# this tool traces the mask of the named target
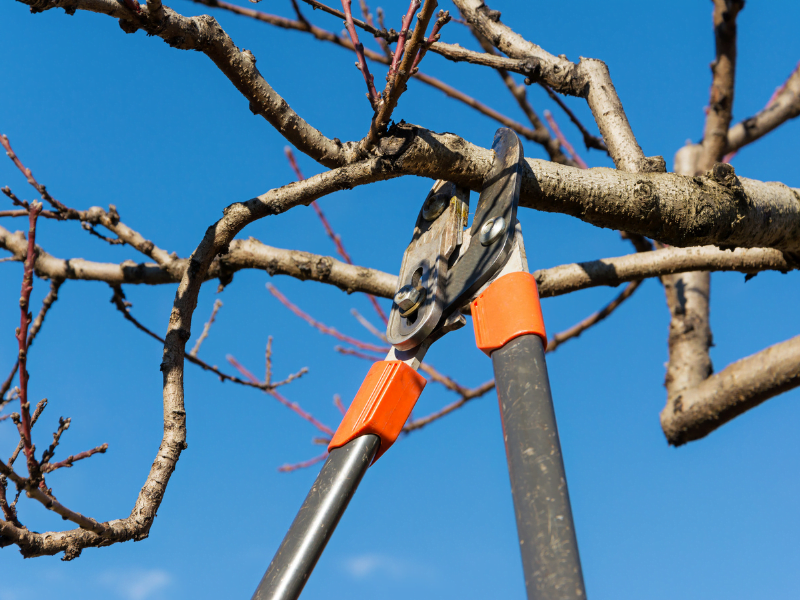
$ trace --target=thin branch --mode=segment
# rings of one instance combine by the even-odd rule
[[[352,265],[353,263],[341,240],[341,236],[333,231],[333,229],[321,209],[318,203],[314,200],[311,204],[323,226],[329,238],[333,241],[338,253],[344,260],[348,264]],[[284,151],[291,166],[298,180],[301,181],[305,179],[297,164],[291,148],[287,146]],[[372,294],[367,294],[368,299],[376,312],[386,325],[388,318],[380,305]]]
[[[204,327],[193,348],[189,353],[190,356],[196,357],[203,342],[208,336],[210,329],[214,322],[218,311],[221,308],[223,304],[221,300],[217,299],[214,303],[209,320],[205,323]]]
[[[373,110],[377,110],[380,98],[374,84],[374,77],[370,74],[364,54],[364,47],[359,41],[357,33],[354,26],[351,8],[351,0],[342,0],[345,16],[345,23],[357,56],[357,61],[356,65],[362,73],[367,86],[367,97]]]
[[[482,396],[494,389],[494,381],[489,381],[475,388],[471,389],[469,394],[462,397],[458,400],[427,416],[408,422],[405,426],[402,431],[406,433],[417,430],[449,414],[465,405],[469,401]]]
[[[800,113],[800,61],[785,83],[777,89],[763,109],[755,115],[744,120],[730,128],[727,135],[727,155],[722,162],[729,162],[737,151],[746,145],[762,137],[787,121],[796,118]]]
[[[19,396],[21,417],[19,430],[27,461],[29,476],[37,482],[41,474],[34,456],[34,448],[31,437],[31,416],[29,411],[28,390],[29,374],[27,370],[28,330],[33,317],[28,311],[31,293],[33,288],[33,279],[35,255],[35,243],[37,219],[42,207],[41,203],[35,202],[31,204],[29,215],[29,227],[26,259],[24,265],[24,271],[19,304],[20,308],[20,325],[16,332],[18,343]],[[10,156],[15,159],[6,138],[2,136],[3,140]]]
[[[564,147],[572,161],[581,169],[586,169],[589,167],[586,163],[577,153],[561,131],[549,110],[544,110],[544,115],[560,144]]]
[[[65,215],[69,212],[68,208],[50,195],[47,191],[45,186],[39,183],[34,177],[30,169],[24,166],[22,162],[14,152],[6,135],[0,135],[0,144],[5,148],[7,156],[10,158],[27,179],[28,183],[36,189],[42,197],[43,200],[47,202],[59,212]]]
[[[302,409],[298,403],[290,401],[273,389],[268,387],[261,382],[234,357],[229,354],[226,358],[230,364],[240,372],[243,376],[249,380],[254,387],[259,387],[263,390],[299,416],[313,425],[322,432],[332,436],[334,432],[331,428],[317,420],[314,416]]]
[[[384,354],[389,351],[389,346],[380,346],[359,340],[341,333],[334,328],[317,321],[294,304],[273,285],[267,282],[266,287],[274,297],[293,313],[305,321],[314,328],[323,333],[350,344],[360,349]]]
[[[190,354],[186,354],[185,359],[203,369],[213,373],[219,377],[220,381],[230,381],[230,382],[267,391],[284,383],[282,382],[275,384],[267,384],[245,380],[239,378],[220,371],[218,367],[210,365],[204,361]],[[124,293],[120,285],[110,285],[114,292],[111,301],[122,314],[124,318],[130,322],[136,327],[154,339],[164,344],[166,340],[150,330],[131,315],[130,310],[130,305],[125,298]],[[304,368],[293,379],[300,376],[308,370]]]
[[[368,134],[363,143],[365,149],[369,149],[378,142],[378,138],[383,134],[388,124],[401,95],[405,92],[407,85],[417,53],[425,41],[425,33],[434,11],[438,5],[436,0],[425,0],[418,16],[418,21],[407,44],[403,45],[399,39],[392,64],[387,79],[387,83],[382,96],[383,100],[372,120]],[[412,17],[416,10],[415,5],[419,5],[419,0],[411,0],[409,13]],[[407,28],[405,20],[402,27]],[[402,52],[402,59],[397,55]],[[395,65],[398,60],[400,65]]]
[[[562,344],[570,339],[576,338],[588,329],[601,321],[607,317],[627,299],[634,293],[641,283],[641,281],[633,281],[626,286],[623,291],[608,304],[600,310],[568,329],[555,335],[548,341],[547,348],[547,352],[552,352]]]
[[[284,465],[278,468],[278,471],[284,473],[291,472],[293,471],[310,467],[323,461],[327,458],[329,454],[326,449],[326,451],[319,455],[309,460],[293,464]]]
[[[359,323],[363,326],[373,335],[385,343],[388,343],[386,336],[384,332],[379,330],[356,310],[355,308],[351,309],[351,314],[357,319]]]
[[[74,462],[87,458],[95,454],[107,452],[108,444],[103,444],[95,448],[72,455],[63,461],[55,463],[46,463],[42,465],[43,472],[48,473],[56,470],[60,468],[67,468],[72,467]]]
[[[557,103],[562,110],[566,113],[572,123],[578,128],[582,135],[584,143],[587,149],[593,148],[608,153],[608,149],[604,141],[599,137],[591,134],[583,125],[573,112],[559,96],[546,84],[540,82],[541,87],[545,90],[552,100]]]

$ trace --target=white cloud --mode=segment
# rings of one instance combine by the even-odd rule
[[[117,570],[104,573],[100,578],[100,583],[114,591],[118,596],[127,600],[148,600],[160,597],[160,592],[170,585],[172,578],[166,571],[159,569],[135,569],[125,571]]]
[[[348,574],[355,579],[364,579],[373,576],[398,580],[429,578],[433,577],[433,570],[417,562],[381,554],[373,553],[369,553],[351,557],[345,560],[344,566]]]

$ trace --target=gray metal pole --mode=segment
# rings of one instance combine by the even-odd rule
[[[519,538],[528,600],[585,600],[586,596],[551,394],[542,341],[536,335],[525,335],[515,339],[491,354],[496,379]]]
[[[251,600],[297,600],[311,573],[355,491],[377,452],[381,440],[377,435],[367,434],[356,439],[343,446],[332,451],[329,456]]]

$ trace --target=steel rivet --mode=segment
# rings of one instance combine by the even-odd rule
[[[505,221],[503,217],[489,219],[481,228],[479,238],[482,245],[487,246],[493,243],[504,233],[506,226]]]

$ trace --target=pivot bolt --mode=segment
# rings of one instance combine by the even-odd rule
[[[440,193],[429,195],[428,197],[423,205],[422,214],[423,219],[427,221],[433,221],[442,214],[449,204],[450,200],[446,194]]]
[[[479,238],[482,245],[486,246],[490,245],[499,239],[500,236],[505,232],[506,224],[503,217],[490,218],[483,226],[480,231]]]
[[[421,289],[409,284],[401,287],[395,295],[394,300],[400,309],[401,316],[405,317],[409,315],[414,311],[418,309],[425,297],[425,291],[423,287]]]

